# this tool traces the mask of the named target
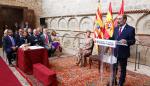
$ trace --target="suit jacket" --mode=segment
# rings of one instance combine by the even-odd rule
[[[125,39],[127,42],[127,46],[119,45],[118,44],[114,50],[114,55],[118,58],[126,58],[130,57],[130,45],[136,44],[135,43],[135,31],[134,27],[130,26],[127,24],[126,25],[120,35],[119,37],[119,27],[116,27],[114,31],[113,38],[112,36],[113,39],[118,41],[122,39]]]
[[[15,34],[16,44],[17,46],[21,46],[23,43],[23,36],[22,38],[19,34]]]
[[[3,42],[5,45],[4,44],[4,49],[6,53],[10,53],[14,50],[10,47],[13,47],[11,40],[9,36],[5,36],[3,40]],[[15,45],[16,47],[16,42],[14,38]]]
[[[43,34],[40,36],[42,41],[42,46],[46,47],[47,45],[45,42],[45,35]],[[48,35],[48,39],[50,44],[53,42],[50,35]]]
[[[41,45],[41,39],[39,35],[35,36],[33,35],[28,37],[28,41],[32,47],[33,46],[37,44],[40,45]]]

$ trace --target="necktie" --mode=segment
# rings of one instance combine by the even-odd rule
[[[122,30],[121,32],[122,28],[121,26],[119,29],[119,35],[120,37]]]
[[[46,33],[45,41],[47,45],[48,43],[48,35]]]

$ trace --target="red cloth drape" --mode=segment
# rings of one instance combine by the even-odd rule
[[[48,67],[49,67],[48,57],[48,53],[46,49],[43,48],[41,49],[27,50],[25,51],[20,48],[19,48],[17,52],[17,66],[24,72],[28,74],[32,74],[33,72],[33,64],[38,63],[40,63]]]

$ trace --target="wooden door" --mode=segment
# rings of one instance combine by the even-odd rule
[[[19,24],[22,20],[23,22],[23,8],[19,7],[15,7],[11,6],[13,7],[10,6],[0,5],[0,48],[2,44],[2,38],[4,29],[6,29],[5,26],[8,26],[7,29],[12,29],[14,31],[17,29],[15,28],[14,27],[15,22],[17,22]]]
[[[27,21],[33,30],[35,27],[35,19],[36,21],[34,11],[35,10],[27,9],[28,8],[24,9],[24,20],[26,23]]]

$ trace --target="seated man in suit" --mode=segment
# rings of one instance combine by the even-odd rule
[[[16,43],[18,47],[22,45],[22,39],[24,30],[23,29],[19,29],[17,34],[15,34]]]
[[[25,31],[24,30],[23,35],[20,39],[20,43],[21,45],[25,44],[30,45],[29,41],[29,37],[27,31]]]
[[[43,33],[42,28],[43,27],[38,27],[37,30],[40,37]]]
[[[4,49],[6,53],[8,60],[10,66],[13,66],[12,61],[12,59],[16,59],[12,56],[14,56],[13,53],[16,52],[16,51],[18,47],[17,45],[16,47],[16,42],[13,36],[13,34],[12,30],[9,29],[8,31],[8,35],[4,37],[3,43],[5,44]]]
[[[32,29],[30,28],[27,29],[28,36],[32,36],[33,34]]]
[[[80,66],[86,66],[87,63],[86,58],[87,57],[91,55],[93,50],[94,44],[93,38],[90,37],[91,31],[89,30],[87,30],[86,33],[85,46],[79,50],[78,54],[79,58],[79,61],[75,64],[79,65],[80,63]]]
[[[33,35],[29,36],[28,39],[31,46],[40,45],[41,45],[41,39],[38,33],[37,29],[34,29],[33,31]]]
[[[44,47],[48,50],[48,54],[50,58],[51,54],[53,54],[55,50],[54,46],[52,46],[52,41],[51,37],[48,33],[48,29],[46,28],[43,29],[43,34],[41,35],[42,45]]]

